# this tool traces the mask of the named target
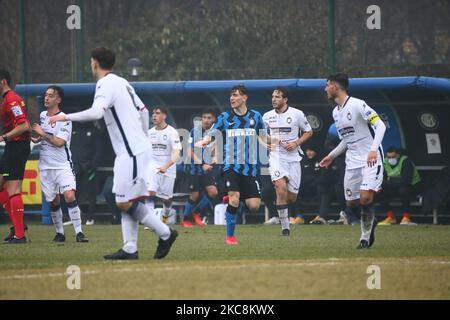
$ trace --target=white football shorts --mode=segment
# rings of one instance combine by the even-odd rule
[[[344,183],[345,197],[347,201],[355,200],[360,198],[360,190],[370,190],[376,192],[380,192],[383,180],[383,164],[377,165],[370,167],[366,166],[364,167],[353,169],[346,169],[344,179]]]
[[[67,191],[76,190],[76,180],[73,171],[69,168],[65,169],[49,169],[43,170],[39,172],[41,188],[47,202],[51,202],[55,199],[58,194],[62,194]]]
[[[116,203],[123,203],[143,197],[149,196],[148,188],[150,181],[150,168],[151,150],[147,150],[133,157],[131,157],[126,153],[116,157],[114,165],[114,170],[113,191],[116,195]]]
[[[298,194],[301,181],[301,167],[299,161],[289,162],[281,160],[281,161],[269,159],[269,169],[271,176],[271,181],[276,181],[284,177],[288,178],[288,191],[295,194]]]

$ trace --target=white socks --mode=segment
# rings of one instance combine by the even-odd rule
[[[52,208],[51,215],[53,223],[55,227],[57,233],[64,234],[63,221],[62,211],[60,205],[56,211],[53,211],[54,208]]]
[[[285,205],[278,205],[276,206],[280,220],[282,230],[289,229],[289,216],[288,212],[289,208],[287,204]]]
[[[133,217],[126,213],[122,213],[121,226],[122,227],[123,241],[124,244],[122,249],[126,252],[132,254],[136,252],[137,250],[138,231],[139,225],[138,221],[133,218]]]

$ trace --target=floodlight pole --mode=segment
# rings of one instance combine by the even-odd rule
[[[336,71],[336,59],[335,36],[335,0],[329,0],[328,13],[328,50],[329,58],[328,56],[329,64],[329,72],[331,73],[335,73]]]
[[[22,81],[25,85],[28,82],[27,75],[28,72],[27,67],[26,40],[25,17],[25,0],[20,0],[19,5],[19,13],[20,41],[19,39],[20,47],[20,55],[21,65]]]
[[[85,2],[84,0],[80,0],[79,3],[81,18],[81,29],[77,31],[76,35],[77,49],[77,54],[76,58],[77,62],[77,74],[76,81],[79,82],[83,82],[84,80],[83,73],[84,67],[84,41],[83,43],[84,35],[84,12]]]

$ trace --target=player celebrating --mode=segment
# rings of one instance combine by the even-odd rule
[[[0,161],[0,202],[9,215],[13,225],[11,229],[10,235],[5,238],[5,242],[9,244],[15,244],[28,243],[25,234],[25,229],[23,220],[24,208],[21,192],[21,187],[23,179],[26,162],[30,153],[30,126],[26,111],[25,104],[20,96],[17,95],[11,88],[11,78],[10,73],[6,70],[0,69],[0,93],[3,98],[1,109],[1,117],[3,133],[0,137],[0,142],[4,141],[6,145],[3,155]]]
[[[234,234],[235,233],[236,215],[239,208],[241,198],[245,200],[246,205],[251,212],[255,212],[259,209],[261,200],[259,183],[256,178],[258,166],[257,167],[258,151],[258,133],[265,128],[261,115],[258,111],[248,108],[246,104],[248,98],[247,89],[243,84],[232,88],[230,92],[230,98],[231,110],[224,112],[220,115],[207,136],[195,145],[206,147],[211,141],[217,130],[221,132],[223,140],[223,176],[225,184],[225,189],[228,194],[229,201],[226,213],[226,221],[227,229],[226,244],[233,245],[238,244]]]
[[[289,236],[290,232],[289,227],[289,218],[288,211],[289,205],[295,203],[299,190],[301,178],[301,168],[300,164],[302,152],[300,146],[312,136],[313,132],[303,112],[288,105],[287,91],[283,88],[276,88],[272,94],[272,102],[273,110],[264,114],[263,119],[268,130],[270,130],[271,144],[269,159],[269,168],[272,181],[275,187],[277,197],[276,204],[277,209],[280,220],[283,236]]]
[[[383,122],[375,111],[367,105],[365,101],[349,96],[347,92],[349,83],[348,76],[344,74],[335,74],[328,77],[325,89],[328,99],[338,104],[333,111],[333,116],[339,136],[343,141],[320,162],[321,167],[328,167],[336,157],[346,151],[346,165],[344,181],[344,186],[348,209],[355,215],[361,214],[361,237],[357,249],[369,249],[375,241],[375,228],[377,224],[373,204],[374,194],[381,189],[383,177],[383,157],[381,144],[386,128]]]
[[[55,242],[65,242],[66,238],[64,233],[62,212],[60,204],[60,193],[63,193],[68,209],[70,218],[74,228],[77,242],[88,242],[88,240],[82,232],[80,210],[75,196],[76,184],[71,157],[70,145],[72,132],[72,123],[69,121],[63,122],[59,122],[52,126],[49,123],[49,118],[54,115],[62,113],[61,106],[64,96],[64,92],[62,88],[58,86],[49,86],[46,91],[44,99],[44,104],[47,110],[40,113],[40,125],[36,123],[32,126],[33,132],[37,134],[37,138],[31,138],[34,143],[41,142],[41,147],[39,159],[39,171],[41,187],[47,201],[51,203],[51,216],[56,230],[56,234],[53,240]]]
[[[207,134],[216,120],[215,112],[211,109],[205,109],[202,113],[201,126],[192,128],[189,140],[191,146],[189,155],[191,160],[185,167],[190,194],[188,200],[185,205],[184,216],[182,226],[188,228],[192,227],[192,223],[188,219],[192,215],[196,224],[203,228],[204,225],[198,212],[209,205],[214,208],[218,201],[218,192],[216,178],[214,174],[215,168],[213,156],[214,151],[210,150],[204,152],[201,148],[195,148],[195,144]],[[204,189],[207,195],[199,196]]]
[[[148,142],[147,134],[148,126],[148,112],[128,81],[112,73],[111,71],[115,62],[115,53],[107,48],[97,48],[91,52],[91,65],[92,73],[97,80],[94,102],[90,109],[80,112],[66,115],[61,113],[50,118],[50,125],[59,121],[92,121],[104,118],[116,157],[114,167],[114,174],[113,191],[116,195],[116,201],[118,208],[122,210],[122,231],[124,244],[123,248],[112,254],[104,256],[105,259],[138,259],[137,242],[139,222],[155,231],[160,238],[154,258],[159,259],[164,258],[168,253],[178,234],[167,226],[138,199],[149,196],[148,185],[150,178],[151,147]]]
[[[172,208],[173,196],[173,192],[176,176],[176,168],[175,164],[180,158],[182,148],[179,135],[176,129],[166,123],[168,112],[165,108],[157,107],[152,111],[152,120],[154,127],[149,130],[148,134],[152,150],[152,171],[149,188],[151,198],[157,197],[163,200],[163,209],[162,218],[163,222],[167,224],[169,215]]]

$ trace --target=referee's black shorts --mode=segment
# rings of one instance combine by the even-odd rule
[[[240,199],[243,200],[253,198],[261,198],[261,193],[259,183],[256,177],[243,175],[238,173],[231,169],[223,173],[223,181],[225,186],[225,190],[227,193],[231,191],[235,191],[240,192]]]
[[[23,180],[24,176],[24,172],[26,163],[30,154],[30,141],[12,141],[6,143],[3,155],[0,160],[0,175],[3,175],[4,179],[8,181]]]

